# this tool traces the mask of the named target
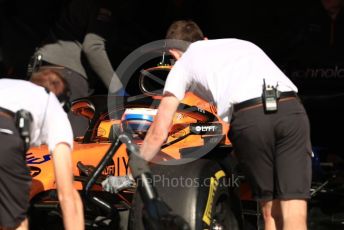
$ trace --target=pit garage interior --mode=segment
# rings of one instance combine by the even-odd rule
[[[344,2],[335,19],[321,5],[328,0],[285,0],[281,1],[265,0],[260,1],[248,0],[235,1],[231,0],[163,0],[123,0],[118,2],[119,11],[116,16],[115,36],[106,41],[106,48],[112,65],[115,70],[124,58],[137,48],[152,41],[163,39],[168,26],[176,19],[191,19],[197,22],[209,39],[228,38],[237,38],[251,41],[260,46],[299,88],[299,95],[308,113],[310,120],[313,151],[313,177],[312,198],[309,202],[309,229],[319,230],[326,229],[344,229],[344,152],[343,148],[344,112]],[[25,79],[28,65],[31,56],[44,39],[63,9],[71,0],[0,0],[0,78]],[[125,88],[129,95],[139,94],[138,79],[132,78]],[[108,94],[105,87],[100,81],[94,81],[92,95]],[[255,202],[248,202],[247,215],[250,216],[250,210],[258,209]],[[261,225],[259,210],[249,218]],[[152,62],[144,64],[148,67],[156,65],[156,59]],[[87,73],[94,79],[98,78],[94,72]]]

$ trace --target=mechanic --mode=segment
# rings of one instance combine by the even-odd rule
[[[51,29],[48,37],[43,41],[43,45],[36,51],[36,54],[41,54],[44,68],[53,66],[57,67],[69,84],[71,89],[71,100],[88,96],[92,93],[90,88],[96,89],[104,87],[111,93],[121,95],[125,94],[121,81],[115,73],[107,54],[105,44],[106,40],[116,32],[116,26],[114,18],[115,14],[116,1],[106,0],[72,0],[62,12],[60,17]],[[72,125],[74,135],[77,136],[83,135],[87,127],[87,122],[83,121],[78,117],[74,117],[72,113],[68,115]],[[103,83],[99,83],[99,79],[91,76],[97,75]]]
[[[67,98],[68,86],[65,80],[59,74],[42,74],[42,72],[36,72],[32,78],[32,82],[22,80],[6,79],[0,79],[0,192],[0,229],[28,229],[28,221],[26,216],[29,206],[29,197],[31,182],[30,172],[25,161],[25,153],[30,146],[35,146],[43,144],[47,144],[53,160],[58,197],[62,211],[65,229],[73,230],[78,229],[84,229],[83,206],[79,195],[73,186],[73,179],[71,153],[73,145],[73,136],[71,126],[66,114],[60,104]],[[61,102],[56,98],[60,98]]]
[[[247,173],[253,191],[254,197],[260,203],[265,222],[265,229],[307,229],[306,217],[307,213],[307,201],[310,197],[311,171],[311,154],[310,129],[307,115],[297,96],[297,88],[260,48],[250,42],[237,39],[229,39],[207,40],[196,23],[192,21],[175,21],[169,28],[165,38],[186,41],[192,44],[185,47],[172,45],[174,40],[166,40],[171,45],[170,53],[178,60],[170,71],[165,85],[163,97],[160,104],[154,121],[148,132],[140,150],[142,157],[149,161],[160,151],[160,147],[166,139],[175,112],[186,91],[192,91],[216,105],[218,115],[225,121],[230,123],[229,137],[240,162]]]

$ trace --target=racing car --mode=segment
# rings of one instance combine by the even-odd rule
[[[80,193],[84,204],[86,229],[151,229],[146,217],[151,208],[138,189],[145,181],[132,180],[131,175],[135,175],[135,164],[130,164],[130,145],[140,145],[154,117],[161,98],[163,86],[171,66],[163,65],[142,70],[138,81],[142,95],[131,97],[120,97],[109,95],[96,95],[75,100],[72,104],[72,112],[88,119],[89,127],[83,136],[75,138],[72,156],[74,165],[75,187]],[[216,107],[192,92],[187,92],[176,113],[169,134],[158,155],[149,165],[151,184],[166,210],[183,219],[190,229],[235,229],[242,228],[245,211],[242,207],[243,201],[250,201],[250,190],[244,181],[244,176],[237,171],[230,141],[226,138],[229,126],[216,115]],[[26,158],[33,180],[30,196],[31,200],[29,215],[31,229],[62,229],[61,213],[57,197],[51,157],[46,146],[40,146],[29,149]],[[127,184],[111,190],[106,190],[103,183],[111,179],[121,179]],[[130,133],[130,142],[123,141],[121,133]],[[249,215],[258,216],[255,206]]]

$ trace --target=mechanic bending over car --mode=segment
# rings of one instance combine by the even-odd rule
[[[254,198],[260,203],[265,223],[265,229],[281,229],[300,230],[307,229],[307,201],[310,197],[311,173],[311,149],[309,121],[303,105],[299,101],[297,94],[298,89],[259,47],[247,41],[236,39],[226,39],[210,40],[204,39],[203,33],[195,22],[182,20],[174,22],[169,28],[165,38],[187,41],[189,47],[167,46],[172,47],[169,51],[178,60],[170,71],[165,85],[164,92],[156,117],[146,136],[140,151],[142,157],[149,161],[160,151],[160,147],[167,137],[170,125],[179,103],[183,98],[186,90],[193,91],[216,105],[219,116],[225,121],[230,123],[229,137],[233,145],[234,150],[247,175],[253,191]],[[173,40],[167,40],[167,44],[173,44]]]
[[[29,206],[29,196],[31,185],[31,178],[29,169],[26,164],[26,151],[31,146],[44,144],[48,144],[49,150],[52,153],[58,197],[62,211],[65,229],[71,230],[80,229],[84,229],[83,207],[79,194],[73,187],[73,179],[71,153],[73,145],[73,136],[71,126],[66,114],[61,105],[66,103],[68,88],[67,84],[63,78],[57,73],[53,74],[48,74],[41,71],[36,73],[32,77],[32,82],[22,80],[4,79],[0,79],[0,199],[0,229],[28,229],[28,221],[26,216]]]

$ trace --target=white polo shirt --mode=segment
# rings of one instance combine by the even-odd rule
[[[169,92],[173,94],[180,100],[182,100],[186,91],[191,91],[197,94],[201,97],[213,103],[217,106],[218,115],[226,122],[230,122],[233,104],[239,103],[246,100],[262,96],[263,79],[265,79],[266,84],[276,86],[279,91],[298,91],[297,87],[290,80],[272,61],[261,49],[252,43],[247,41],[236,39],[219,39],[217,40],[205,40],[192,43],[187,50],[175,64],[169,74],[165,85],[164,92]]]
[[[28,81],[8,79],[0,79],[0,106],[13,112],[15,112],[21,109],[25,109],[31,113],[33,117],[33,121],[31,127],[31,145],[37,146],[43,144],[48,144],[50,152],[54,150],[56,144],[63,142],[68,143],[72,149],[73,145],[73,135],[70,123],[67,116],[56,97],[53,93],[47,93],[45,89]]]

